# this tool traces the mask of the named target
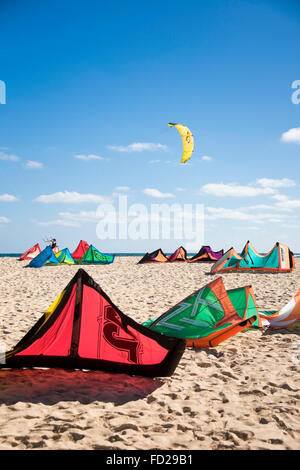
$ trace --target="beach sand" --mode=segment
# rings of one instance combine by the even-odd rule
[[[300,365],[300,334],[285,332],[270,333],[259,330],[249,330],[235,336],[213,349],[199,350],[187,349],[172,377],[153,379],[101,372],[49,369],[0,370],[0,449],[168,449],[300,449],[300,426],[299,413],[300,391],[299,377]],[[139,322],[156,317],[191,293],[217,277],[208,275],[211,264],[173,264],[137,265],[138,257],[117,258],[112,265],[85,268],[124,313]],[[0,258],[0,340],[9,348],[15,345],[41,316],[77,271],[77,266],[44,267],[39,269],[23,269],[27,262],[20,262],[12,258]],[[227,289],[252,284],[259,308],[276,309],[282,307],[300,287],[300,260],[296,260],[296,271],[285,274],[228,273],[222,276]]]

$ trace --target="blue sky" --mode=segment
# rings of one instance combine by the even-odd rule
[[[118,193],[128,194],[128,204],[139,203],[149,208],[154,203],[203,204],[205,209],[205,243],[216,249],[234,247],[239,251],[249,238],[260,252],[269,249],[277,240],[287,244],[295,251],[300,251],[299,236],[300,194],[299,190],[300,104],[292,103],[292,82],[300,80],[299,61],[300,39],[300,6],[298,1],[259,1],[229,0],[176,2],[137,2],[67,1],[1,0],[0,5],[0,79],[6,83],[6,104],[0,104],[0,252],[21,252],[50,235],[56,236],[60,246],[73,249],[81,237],[104,251],[148,251],[159,246],[169,252],[186,240],[99,240],[96,233],[97,219],[96,210],[99,202],[113,202],[118,207]],[[181,165],[182,143],[176,129],[166,127],[169,121],[183,123],[191,129],[195,140],[195,150],[189,164]]]

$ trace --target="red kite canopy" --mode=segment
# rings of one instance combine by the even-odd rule
[[[41,253],[41,250],[39,244],[37,244],[35,245],[21,255],[19,259],[20,261],[27,260],[31,260]]]
[[[85,241],[81,240],[80,241],[76,249],[72,254],[72,258],[75,260],[80,260],[85,254],[89,248],[89,244]]]
[[[18,344],[1,358],[1,367],[13,368],[18,367],[50,367],[96,369],[129,374],[149,376],[168,376],[173,373],[185,349],[185,340],[168,336],[152,331],[136,322],[121,312],[100,287],[83,269],[79,269],[77,273],[64,290],[48,310]]]

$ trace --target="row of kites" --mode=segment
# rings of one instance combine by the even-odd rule
[[[270,310],[260,309],[251,286],[238,287],[234,289],[227,290],[220,276],[195,292],[189,294],[181,301],[156,318],[150,318],[141,325],[122,312],[96,282],[81,267],[62,292],[40,319],[14,348],[0,356],[0,368],[46,367],[102,370],[151,377],[169,376],[173,374],[186,348],[208,348],[215,347],[224,341],[249,328],[280,330],[293,332],[300,327],[300,292],[299,290],[283,308]]]
[[[39,268],[45,265],[49,266],[83,264],[95,265],[104,264],[112,264],[116,255],[102,253],[92,245],[81,239],[79,243],[72,255],[67,247],[60,251],[57,246],[52,249],[49,245],[42,251],[38,243],[36,244],[26,251],[20,256],[19,261],[30,261],[27,267],[35,268]]]
[[[166,256],[160,248],[150,253],[147,252],[137,264],[180,262],[197,263],[213,263],[210,273],[215,274],[219,272],[249,271],[272,272],[290,272],[294,270],[295,266],[295,258],[293,252],[285,245],[278,242],[265,254],[258,253],[249,240],[239,255],[233,247],[228,250],[224,253],[224,249],[214,252],[210,246],[202,246],[198,252],[192,257],[188,259],[186,250],[181,245],[172,255]]]

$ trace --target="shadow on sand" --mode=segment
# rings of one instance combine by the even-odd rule
[[[0,404],[12,405],[18,402],[41,403],[48,405],[52,405],[59,402],[72,401],[77,401],[84,405],[95,401],[112,402],[116,405],[121,405],[128,402],[144,398],[165,383],[160,380],[137,376],[130,376],[123,374],[114,374],[98,371],[65,370],[61,369],[23,369],[3,370],[0,371]]]
[[[290,330],[282,328],[283,329],[277,329],[271,330],[273,329],[267,329],[262,332],[262,336],[266,336],[283,335],[296,335],[300,336],[300,329],[298,326],[296,329]]]
[[[207,356],[212,356],[216,358],[220,358],[224,356],[224,352],[222,351],[218,351],[217,349],[213,348],[194,348],[194,350],[196,354],[202,352],[206,353]]]

